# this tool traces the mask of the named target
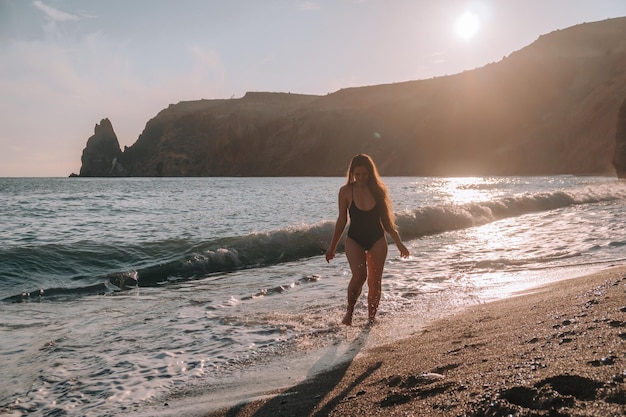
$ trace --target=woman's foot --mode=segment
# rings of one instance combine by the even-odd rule
[[[353,312],[349,310],[350,311],[347,311],[341,323],[347,326],[351,326],[352,324],[352,320]]]

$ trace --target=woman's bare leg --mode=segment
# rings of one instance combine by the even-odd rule
[[[367,271],[368,293],[368,318],[370,323],[373,323],[376,315],[381,297],[382,289],[382,276],[385,262],[388,250],[388,245],[385,237],[381,237],[370,249],[367,253]]]
[[[349,326],[352,324],[352,318],[355,305],[361,293],[362,288],[367,279],[366,252],[360,245],[350,238],[346,238],[345,247],[345,251],[350,267],[352,273],[352,277],[348,286],[347,295],[347,310],[342,323]]]

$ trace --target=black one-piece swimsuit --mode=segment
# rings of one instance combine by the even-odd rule
[[[366,211],[359,209],[356,205],[353,198],[349,208],[350,220],[350,224],[347,236],[355,241],[366,250],[369,250],[380,238],[384,236],[384,230],[381,223],[381,217],[378,203],[370,210]]]

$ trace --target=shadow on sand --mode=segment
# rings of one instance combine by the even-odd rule
[[[332,397],[327,397],[344,377],[353,360],[365,345],[371,328],[367,325],[361,332],[350,344],[345,352],[341,352],[340,345],[334,345],[328,348],[319,360],[313,365],[304,381],[290,388],[285,390],[268,400],[241,404],[234,406],[225,412],[220,412],[215,415],[227,417],[244,417],[306,416],[315,417],[327,416],[352,390],[382,365],[377,363],[360,374],[351,377],[352,382],[341,391]]]

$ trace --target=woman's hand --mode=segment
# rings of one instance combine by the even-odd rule
[[[403,243],[399,242],[396,245],[398,249],[399,249],[401,258],[409,258],[410,254],[409,251]]]
[[[332,258],[333,260],[335,256],[335,251],[330,249],[328,249],[326,253],[326,260],[328,264]]]

